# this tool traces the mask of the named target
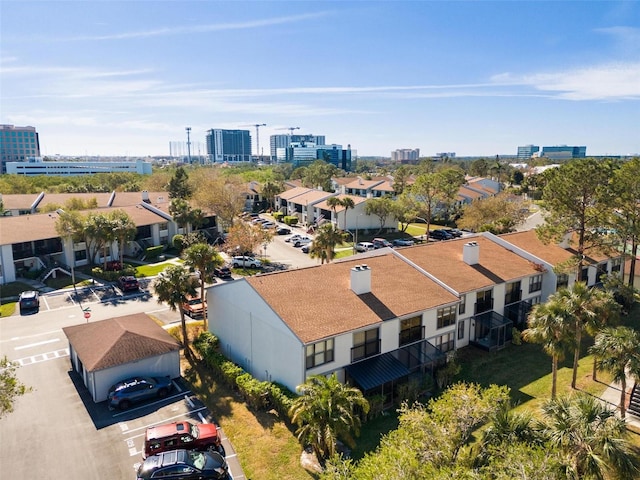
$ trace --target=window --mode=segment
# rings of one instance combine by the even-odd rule
[[[464,339],[465,329],[465,322],[466,321],[462,320],[458,323],[458,340]]]
[[[456,306],[449,306],[451,307],[446,307],[438,309],[437,314],[437,328],[443,328],[455,324],[456,318]]]
[[[400,328],[399,343],[400,346],[412,343],[424,339],[424,330],[422,326],[422,320],[421,316],[417,316],[409,319],[401,320],[400,324]]]
[[[475,314],[477,314],[492,310],[493,306],[492,289],[491,289],[475,293],[476,294]]]
[[[371,357],[380,353],[380,349],[379,328],[353,333],[352,362],[365,358]]]
[[[86,260],[87,258],[87,251],[85,250],[75,250],[74,253],[75,261],[79,261]]]
[[[542,287],[542,278],[543,278],[542,274],[538,274],[540,275],[535,275],[529,278],[529,293],[540,291]]]
[[[459,305],[458,313],[461,315],[465,313],[466,309],[466,295],[462,295],[461,298],[461,302]]]
[[[333,338],[306,346],[306,368],[309,369],[330,362],[334,360],[334,343]]]
[[[589,274],[588,276],[589,267],[587,266],[588,267],[583,267],[581,271],[581,275],[579,280],[586,283],[587,285],[589,282]]]
[[[439,348],[443,352],[452,351],[455,347],[454,336],[454,331],[435,338],[435,346]]]
[[[506,284],[505,305],[507,305],[521,301],[521,282],[519,281]]]
[[[556,290],[560,290],[559,289],[568,287],[568,283],[569,279],[568,274],[558,274],[557,277],[557,283]]]
[[[622,259],[620,258],[615,258],[611,260],[611,272],[620,272],[622,263]]]

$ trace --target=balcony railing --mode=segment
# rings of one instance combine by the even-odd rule
[[[522,290],[518,290],[509,293],[505,295],[505,305],[507,305],[521,301],[522,297]]]
[[[477,314],[493,310],[494,301],[492,297],[491,299],[479,302],[476,302],[474,310],[474,314]]]
[[[379,354],[381,350],[381,342],[380,338],[375,340],[371,341],[358,345],[351,348],[351,363],[367,358]]]

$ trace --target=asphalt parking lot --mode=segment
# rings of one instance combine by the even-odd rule
[[[191,393],[182,379],[175,379],[172,395],[164,399],[140,405],[125,411],[110,410],[105,401],[95,405],[77,373],[72,371],[68,354],[21,366],[21,379],[28,384],[37,386],[34,391],[20,398],[11,414],[2,419],[2,441],[0,445],[1,472],[11,472],[11,478],[84,479],[133,479],[142,458],[142,448],[146,427],[185,419],[196,423],[215,422],[202,402]],[[244,478],[234,450],[222,430],[222,438],[231,472],[235,480]]]

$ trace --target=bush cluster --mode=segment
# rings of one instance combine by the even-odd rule
[[[136,268],[128,264],[124,264],[122,270],[105,270],[100,266],[93,267],[91,271],[93,276],[104,280],[109,282],[113,282],[117,281],[120,276],[135,276],[136,272]]]
[[[297,224],[298,222],[298,217],[296,216],[284,216],[283,221],[286,225],[292,226]]]
[[[191,343],[209,369],[213,372],[214,376],[222,381],[235,390],[239,391],[249,406],[257,410],[266,410],[273,407],[282,418],[288,420],[288,412],[293,400],[298,396],[281,384],[265,381],[259,381],[246,372],[239,366],[229,360],[218,351],[219,339],[209,332],[203,332]]]
[[[276,221],[281,221],[284,216],[284,213],[280,212],[281,211],[279,211],[273,212],[273,216]]]
[[[148,261],[149,260],[157,259],[163,251],[164,250],[164,246],[162,245],[158,245],[160,246],[155,246],[146,248],[145,251],[145,257]]]

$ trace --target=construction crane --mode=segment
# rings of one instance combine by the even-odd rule
[[[257,158],[260,159],[261,157],[259,139],[259,128],[262,126],[266,126],[265,122],[261,124],[241,125],[240,127],[255,127],[256,131],[256,138],[257,154]]]
[[[289,135],[292,135],[294,130],[300,129],[300,127],[287,127],[283,128],[280,128],[276,130],[289,130]]]

